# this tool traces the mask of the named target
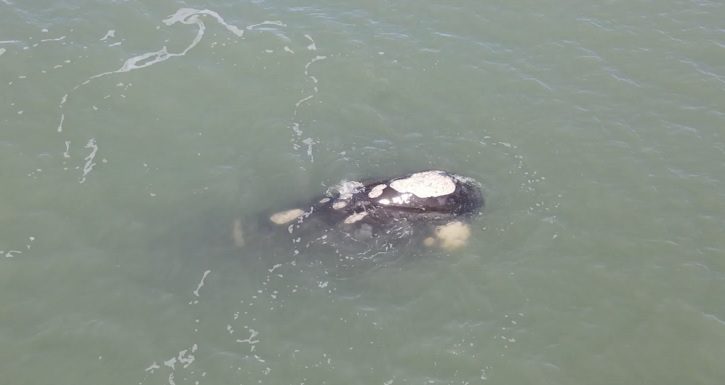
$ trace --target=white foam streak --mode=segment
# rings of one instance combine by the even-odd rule
[[[307,47],[308,50],[312,51],[316,51],[317,49],[316,43],[315,42],[310,35],[306,34],[303,36],[308,39],[310,42],[310,43]]]
[[[57,130],[57,132],[62,132],[63,128],[64,117],[64,113],[61,113],[61,116]],[[62,104],[61,107],[62,109]]]
[[[295,109],[299,108],[300,105],[307,101],[311,100],[314,96],[315,95],[311,94],[297,101],[295,105]],[[301,131],[300,131],[298,135],[301,134]],[[299,126],[298,124],[297,126]]]
[[[12,258],[16,257],[16,254],[22,254],[22,251],[16,250],[10,250],[4,251],[0,250],[0,255],[4,255],[5,258]]]
[[[79,183],[84,183],[87,175],[91,172],[96,164],[94,161],[98,148],[95,138],[91,138],[86,145],[85,148],[90,148],[91,152],[83,159],[86,161],[83,168],[83,173],[80,179]]]
[[[57,38],[53,38],[45,39],[40,40],[40,42],[60,41],[64,40],[66,37],[65,35]]]
[[[200,23],[197,16],[200,15],[206,15],[214,18],[219,23],[232,33],[239,37],[243,37],[244,30],[241,29],[233,25],[226,23],[224,19],[216,12],[207,9],[201,10],[190,8],[181,8],[173,15],[162,21],[168,26],[169,26],[179,22],[183,24],[196,24]]]
[[[313,88],[313,92],[309,95],[298,100],[295,105],[295,110],[294,114],[296,117],[298,108],[304,103],[312,99],[317,94],[319,90],[318,91],[317,85],[319,81],[316,77],[310,74],[309,70],[312,64],[325,59],[328,57],[319,55],[313,58],[305,64],[304,69],[304,75],[310,79],[314,85]]]
[[[193,294],[195,297],[199,297],[199,290],[204,286],[206,277],[211,273],[211,270],[206,270],[203,274],[203,275],[197,287],[193,292]]]
[[[160,368],[160,366],[155,362],[153,362],[153,363],[143,371],[153,374],[155,370]]]
[[[314,157],[312,151],[312,145],[317,143],[313,139],[308,137],[302,141],[307,147],[307,154],[310,159],[310,162],[313,163],[314,161]]]
[[[305,75],[312,79],[315,84],[319,82],[318,81],[317,78],[309,74],[309,67],[316,62],[327,58],[326,56],[322,56],[318,55],[309,61],[305,66]]]
[[[96,76],[98,77],[114,73],[129,72],[136,69],[141,69],[166,60],[175,56],[181,56],[190,49],[194,45],[190,45],[183,53],[175,54],[170,54],[164,46],[159,51],[151,52],[127,59],[120,69]]]
[[[300,128],[300,127],[299,123],[295,122],[294,121],[291,127],[296,136],[300,137],[303,133],[303,132]]]
[[[104,41],[110,38],[116,37],[115,36],[115,30],[112,29],[108,31],[107,32],[100,40],[100,41]]]
[[[249,30],[253,30],[257,28],[257,27],[268,26],[272,26],[287,27],[287,25],[280,21],[263,21],[263,22],[247,26],[246,29]]]
[[[312,81],[313,85],[312,93],[298,100],[295,105],[293,116],[296,120],[300,106],[305,103],[313,99],[319,91],[317,85],[319,81],[315,76],[311,75],[309,71],[311,66],[318,61],[326,59],[326,56],[317,55],[307,62],[304,67],[304,75]],[[301,141],[302,144],[306,145],[306,152],[311,162],[315,162],[312,151],[312,145],[318,143],[312,138],[307,138]],[[294,120],[291,126],[291,128],[298,139],[302,136],[303,132],[300,128],[300,123]],[[293,144],[293,148],[296,150],[302,146],[297,142]],[[304,36],[312,41],[312,38],[308,35]]]
[[[248,343],[250,346],[250,352],[254,352],[255,348],[255,345],[261,341],[255,337],[259,336],[259,332],[254,329],[250,328],[249,329],[250,335],[248,338],[241,340],[243,339],[237,339],[236,342],[241,343]]]

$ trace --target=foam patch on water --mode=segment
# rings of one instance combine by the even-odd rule
[[[250,345],[250,352],[254,352],[255,346],[256,344],[260,342],[258,338],[257,337],[259,336],[259,332],[254,329],[250,328],[248,328],[248,330],[250,334],[246,339],[237,339],[236,342],[241,343],[246,343]]]
[[[9,259],[14,258],[24,253],[23,252],[22,250],[8,249],[10,250],[0,250],[0,257],[3,257]],[[25,251],[30,250],[32,243],[37,239],[33,236],[29,236],[31,237],[28,237],[28,242],[25,246]]]
[[[178,369],[186,369],[195,362],[196,358],[195,354],[198,350],[198,345],[193,343],[189,348],[183,349],[168,359],[162,361],[163,367],[155,361],[150,364],[144,371],[148,374],[153,374],[158,370],[165,368],[169,371],[168,376],[168,383],[171,385],[175,385],[175,374]],[[177,364],[179,364],[180,368],[177,368]]]

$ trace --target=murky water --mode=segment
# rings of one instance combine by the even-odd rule
[[[311,2],[89,2],[68,0],[45,3],[1,0],[0,9],[0,372],[6,384],[583,384],[721,384],[725,376],[725,70],[725,5],[709,1],[547,2]],[[289,246],[233,248],[229,236],[233,218],[283,208],[314,196],[343,179],[391,175],[429,168],[447,169],[480,180],[486,195],[486,209],[473,225],[473,239],[464,251],[404,255],[395,263],[340,270],[309,255],[299,261]]]

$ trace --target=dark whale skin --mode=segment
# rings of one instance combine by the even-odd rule
[[[411,193],[402,193],[391,186],[391,182],[407,178],[416,173],[385,179],[366,182],[346,199],[341,198],[342,194],[338,191],[333,192],[325,201],[325,196],[310,206],[314,209],[312,215],[323,217],[328,224],[333,225],[339,222],[343,222],[353,214],[367,213],[357,222],[374,224],[379,226],[403,220],[412,221],[437,221],[461,217],[470,216],[477,213],[482,207],[484,202],[481,191],[476,182],[468,178],[464,178],[444,171],[436,171],[441,175],[451,179],[456,187],[452,192],[443,195],[427,197],[420,197]],[[384,186],[375,197],[369,196],[377,186]],[[344,207],[335,209],[335,202],[347,201]]]
[[[357,270],[366,266],[376,268],[437,250],[450,252],[466,245],[471,235],[471,223],[480,213],[485,203],[480,184],[471,178],[440,170],[428,170],[393,177],[354,181],[345,181],[329,189],[324,193],[291,209],[258,215],[254,218],[234,219],[231,233],[234,244],[246,259],[255,259],[266,265],[272,266],[289,262],[294,266],[298,263]]]
[[[307,247],[313,243],[333,244],[361,244],[374,248],[381,245],[387,248],[394,247],[415,239],[419,241],[433,233],[436,227],[454,221],[468,221],[482,210],[484,200],[479,184],[473,179],[438,170],[428,170],[389,178],[369,180],[364,182],[344,182],[296,210],[288,210],[299,214],[280,224],[270,218],[266,224],[274,223],[271,227],[283,227],[293,240]],[[399,187],[407,182],[414,187],[407,189]]]

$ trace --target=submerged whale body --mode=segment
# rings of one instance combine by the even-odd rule
[[[390,178],[362,181],[344,181],[301,207],[275,212],[262,219],[266,228],[277,228],[276,232],[291,239],[297,250],[323,245],[332,246],[338,254],[352,252],[358,255],[387,251],[406,245],[421,245],[452,250],[465,245],[470,235],[469,221],[483,208],[484,201],[479,184],[470,178],[439,170],[428,170]],[[235,225],[235,241],[243,241],[242,230]]]

